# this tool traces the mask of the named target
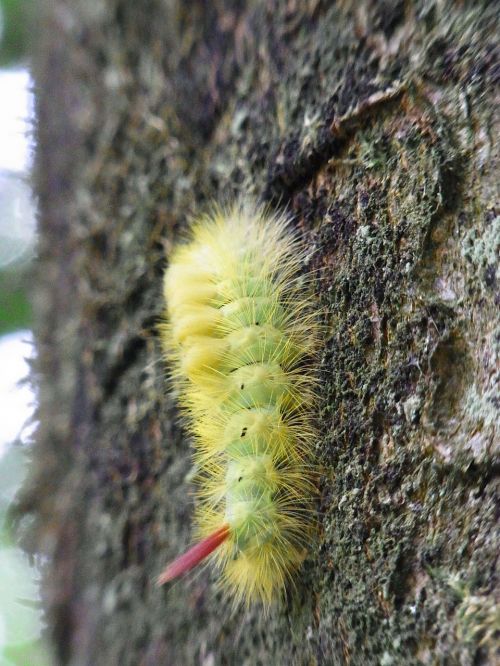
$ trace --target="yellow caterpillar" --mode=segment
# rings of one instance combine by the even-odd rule
[[[168,566],[158,580],[161,585],[193,567],[211,552],[221,571],[221,583],[229,589],[236,602],[260,600],[266,605],[281,594],[304,558],[311,536],[311,502],[314,492],[311,452],[315,435],[311,414],[316,399],[314,365],[318,344],[318,327],[310,281],[299,275],[305,259],[304,248],[288,228],[286,218],[248,204],[238,204],[225,211],[218,209],[193,225],[190,242],[175,249],[163,281],[167,309],[166,322],[161,328],[162,341],[183,410],[188,417],[195,444],[194,462],[199,470],[195,520],[200,542]]]

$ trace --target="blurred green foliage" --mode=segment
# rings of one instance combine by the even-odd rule
[[[30,328],[31,322],[31,305],[28,297],[29,289],[29,280],[28,276],[29,264],[25,256],[21,256],[19,261],[14,261],[6,268],[4,261],[9,239],[1,235],[0,243],[0,335],[20,329]],[[27,47],[30,31],[28,26],[32,25],[31,14],[37,4],[32,0],[0,0],[0,67],[9,67],[21,64],[27,53]],[[21,198],[18,192],[6,192],[4,187],[0,192],[1,196],[0,201],[0,215],[7,216],[9,224],[14,224],[14,203],[18,208]],[[8,228],[8,225],[0,225],[0,229]],[[27,214],[23,209],[22,214]],[[15,199],[14,194],[19,195]],[[0,100],[2,95],[0,90]]]
[[[26,52],[26,45],[28,34],[26,18],[29,3],[25,0],[0,0],[0,66],[2,66],[14,64],[23,58]]]
[[[52,662],[48,649],[41,637],[43,624],[38,581],[38,571],[17,546],[9,528],[7,517],[10,505],[23,480],[25,473],[25,453],[19,445],[14,443],[0,457],[0,666],[49,666]],[[25,257],[0,271],[0,335],[31,326],[31,307],[28,297],[30,282],[30,262]],[[12,67],[22,62],[26,55],[29,32],[29,10],[36,4],[28,0],[0,0],[0,67]]]
[[[48,649],[41,637],[43,624],[36,568],[32,567],[23,552],[16,546],[11,537],[7,519],[9,507],[25,476],[25,453],[19,445],[12,445],[0,459],[0,662],[1,666],[48,666],[52,663]]]
[[[29,278],[28,273],[28,268],[24,263],[20,266],[14,267],[0,271],[0,335],[12,332],[19,329],[25,329],[30,328],[32,321],[31,303],[28,297]]]

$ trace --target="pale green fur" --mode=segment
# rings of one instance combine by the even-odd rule
[[[314,491],[311,451],[315,435],[311,414],[315,403],[315,356],[318,346],[318,324],[309,281],[299,278],[304,254],[298,239],[289,232],[285,219],[251,206],[239,206],[207,216],[193,226],[191,242],[175,249],[165,276],[167,319],[162,338],[184,409],[188,414],[195,441],[195,460],[200,469],[196,520],[200,537],[227,523],[231,534],[214,555],[222,571],[222,579],[237,600],[261,599],[266,605],[281,592],[304,557],[312,531],[311,501]]]

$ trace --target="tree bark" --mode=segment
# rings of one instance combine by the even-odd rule
[[[34,61],[38,100],[36,187],[39,199],[40,236],[36,299],[40,424],[33,452],[32,476],[21,506],[35,516],[30,546],[48,557],[43,574],[47,616],[59,663],[74,666],[184,664],[310,665],[493,664],[500,626],[498,571],[498,316],[497,268],[500,224],[496,215],[495,78],[498,74],[494,3],[444,0],[235,1],[127,0],[46,0],[40,15],[41,34]],[[309,251],[325,333],[321,364],[320,436],[315,453],[321,472],[318,505],[319,532],[293,592],[266,615],[258,608],[233,612],[207,569],[164,590],[153,584],[164,563],[190,542],[190,442],[178,420],[174,396],[170,396],[155,327],[162,314],[161,278],[168,254],[192,216],[210,203],[244,195],[288,209]]]

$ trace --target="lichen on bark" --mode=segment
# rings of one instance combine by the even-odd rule
[[[422,0],[411,2],[293,0],[207,3],[200,1],[58,0],[44,3],[35,66],[38,100],[36,185],[40,202],[40,253],[36,301],[40,418],[31,479],[20,508],[36,517],[27,545],[48,555],[44,583],[48,619],[60,663],[71,664],[492,664],[500,630],[496,563],[499,541],[495,510],[498,500],[498,234],[494,93],[498,66],[493,3]],[[257,608],[232,614],[207,571],[164,592],[153,585],[162,565],[189,541],[189,444],[168,389],[155,327],[162,311],[161,274],[171,246],[182,234],[188,218],[213,200],[243,193],[289,211],[308,248],[326,333],[321,364],[322,400],[318,415],[319,533],[294,592],[265,618]]]

